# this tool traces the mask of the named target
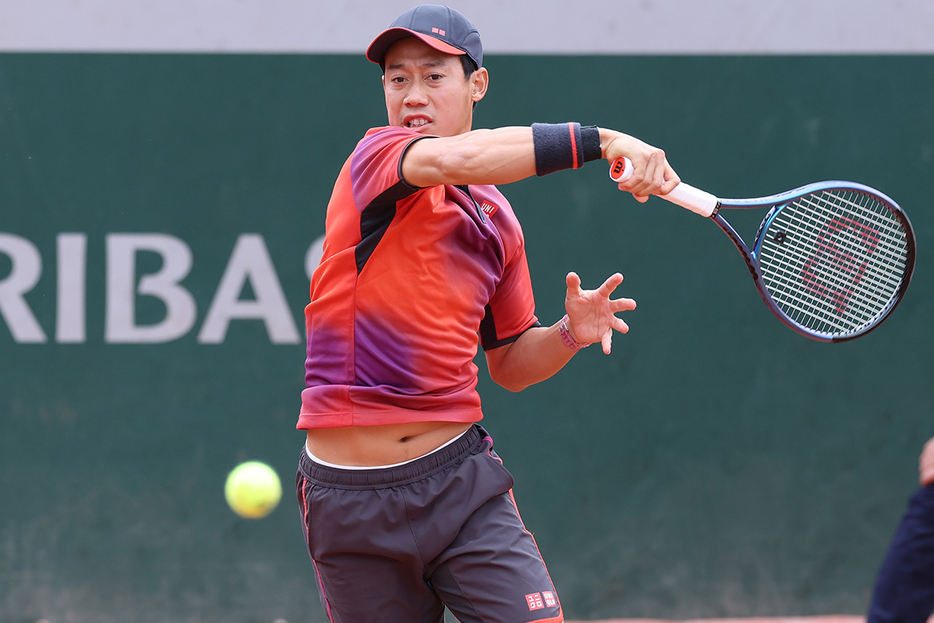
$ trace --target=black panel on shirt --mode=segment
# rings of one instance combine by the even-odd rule
[[[402,156],[399,160],[398,171],[399,182],[386,190],[373,200],[361,213],[361,241],[355,249],[355,256],[358,276],[384,234],[395,215],[397,202],[422,189],[407,184],[402,175],[402,161],[405,153],[412,144],[425,138],[434,138],[430,136],[421,136],[415,138],[404,148]]]
[[[361,242],[355,247],[355,256],[358,273],[360,273],[388,228],[396,213],[396,206],[397,202],[418,191],[401,181],[380,194],[362,211],[360,224],[361,230]]]
[[[481,345],[484,350],[491,350],[516,341],[525,331],[520,332],[519,334],[502,339],[497,339],[497,334],[495,326],[495,320],[493,316],[491,306],[488,304],[485,308],[485,313],[480,325],[480,339]],[[537,321],[527,328],[541,327],[541,322]]]

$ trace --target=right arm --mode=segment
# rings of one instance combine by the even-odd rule
[[[531,127],[505,127],[491,130],[476,130],[455,136],[420,140],[408,147],[402,162],[402,176],[408,184],[417,187],[426,187],[442,185],[483,184],[499,185],[514,182],[536,175],[534,143]],[[650,194],[666,194],[681,181],[669,164],[663,151],[631,136],[611,130],[600,128],[602,158],[612,161],[625,155],[633,162],[634,175],[619,185],[620,189],[632,193],[639,201],[645,201]]]

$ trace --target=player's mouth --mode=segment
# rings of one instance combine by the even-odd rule
[[[432,123],[431,119],[421,116],[415,116],[413,117],[408,117],[403,120],[403,126],[409,129],[416,130],[416,131],[429,125]]]

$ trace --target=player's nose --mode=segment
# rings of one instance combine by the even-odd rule
[[[428,101],[428,96],[426,88],[418,83],[418,81],[414,81],[407,90],[405,95],[404,102],[407,105],[425,105]]]

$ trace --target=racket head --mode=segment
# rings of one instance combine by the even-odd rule
[[[814,184],[783,194],[761,223],[752,252],[761,275],[756,284],[767,305],[785,324],[806,337],[825,342],[847,341],[866,334],[880,325],[894,310],[906,293],[915,265],[915,235],[907,214],[888,196],[867,186],[850,182],[833,181]],[[736,200],[742,204],[734,207],[750,207],[750,200]],[[731,200],[721,200],[722,207],[730,207]]]

